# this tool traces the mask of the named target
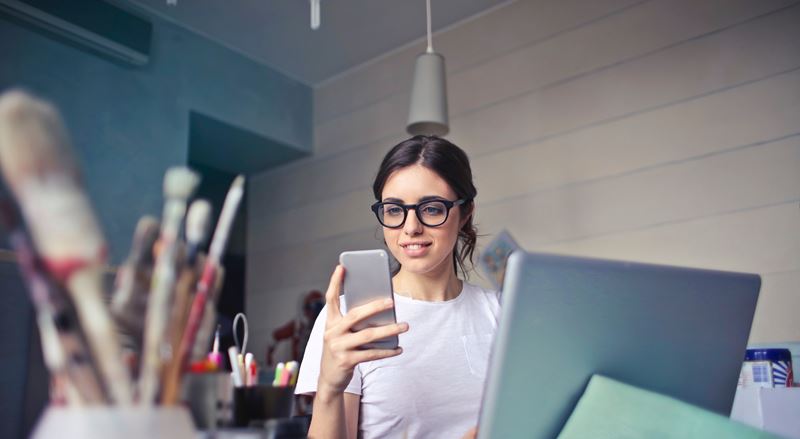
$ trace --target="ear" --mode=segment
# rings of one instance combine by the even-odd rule
[[[464,227],[464,226],[474,214],[474,201],[471,201],[468,208],[460,220],[459,226],[459,230]]]

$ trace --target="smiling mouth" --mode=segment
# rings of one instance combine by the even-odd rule
[[[427,247],[431,245],[430,243],[415,243],[413,244],[402,244],[401,247],[407,249],[412,250],[416,250],[421,249],[425,247]]]

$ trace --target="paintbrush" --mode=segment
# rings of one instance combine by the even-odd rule
[[[188,200],[199,182],[199,175],[184,167],[177,167],[168,169],[164,181],[165,202],[161,226],[160,239],[161,250],[156,259],[147,309],[139,384],[139,403],[147,405],[153,404],[157,395],[162,365],[163,353],[168,346],[165,337],[176,278],[176,262],[179,246],[179,232],[185,214]]]
[[[132,403],[132,392],[129,377],[121,359],[119,345],[112,320],[103,299],[103,269],[106,252],[105,242],[79,178],[79,171],[73,156],[66,131],[55,109],[48,104],[35,99],[20,91],[9,91],[0,98],[0,167],[27,223],[32,239],[45,266],[56,280],[67,287],[90,346],[91,353],[103,376],[104,383],[114,401],[120,404]]]
[[[185,330],[181,342],[178,354],[178,360],[184,368],[191,354],[196,342],[204,343],[207,348],[213,328],[213,321],[208,336],[198,337],[198,332],[203,322],[208,300],[211,294],[212,304],[215,300],[215,290],[219,289],[217,278],[221,271],[221,260],[225,249],[236,212],[243,196],[245,179],[243,175],[239,175],[234,180],[226,196],[223,206],[211,243],[210,247],[196,291]]]
[[[2,222],[7,230],[11,247],[15,253],[21,276],[25,283],[35,309],[45,364],[56,380],[67,384],[72,390],[64,392],[69,405],[93,405],[107,403],[107,398],[101,384],[101,378],[94,365],[74,311],[65,293],[48,276],[42,266],[27,235],[21,226],[14,208],[4,195],[0,193],[0,206]]]
[[[206,301],[202,319],[196,335],[194,344],[190,352],[189,358],[190,362],[197,361],[207,356],[209,345],[216,327],[217,321],[217,313],[216,306],[222,287],[224,283],[225,269],[222,265],[218,265],[215,277],[215,282],[213,287],[209,291]]]
[[[191,205],[187,214],[186,225],[187,256],[185,265],[181,271],[175,290],[175,297],[170,322],[171,351],[173,355],[165,368],[161,398],[162,404],[171,405],[177,403],[180,384],[181,364],[177,354],[179,349],[191,303],[191,296],[198,277],[198,262],[202,247],[208,236],[211,213],[211,204],[205,200],[196,200]]]
[[[202,199],[193,201],[187,214],[186,225],[187,259],[187,266],[194,267],[198,256],[202,251],[203,246],[208,238],[211,218],[211,205],[209,201]]]
[[[223,223],[223,214],[221,214],[217,229],[214,236],[220,246],[216,249],[213,248],[214,244],[213,240],[209,252],[210,257],[213,252],[218,252],[217,267],[214,282],[209,287],[202,319],[190,354],[190,360],[196,361],[205,357],[217,323],[217,313],[216,306],[224,281],[225,269],[221,261],[235,217],[235,213],[243,195],[244,177],[242,177],[241,190],[235,189],[236,185],[235,180],[225,200],[225,205],[229,205],[233,208],[229,211],[229,216]],[[230,198],[232,203],[227,203]]]
[[[159,224],[153,216],[144,216],[138,222],[135,230],[130,252],[126,261],[119,269],[116,280],[116,287],[111,303],[111,312],[120,330],[127,338],[127,347],[136,352],[141,350],[144,326],[144,319],[154,261],[152,249],[158,237],[159,231]]]

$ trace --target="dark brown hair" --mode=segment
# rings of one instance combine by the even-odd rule
[[[462,149],[447,140],[433,136],[417,135],[396,145],[387,153],[382,162],[373,184],[373,192],[376,200],[380,201],[385,184],[391,174],[400,169],[417,164],[421,165],[431,170],[444,179],[457,195],[459,199],[464,198],[468,201],[460,206],[462,216],[470,212],[473,207],[477,191],[473,183],[471,169],[468,157]],[[473,215],[471,215],[458,233],[458,239],[453,254],[454,271],[460,269],[462,273],[466,275],[465,261],[469,260],[472,266],[477,237],[477,230],[473,223]],[[399,271],[399,265],[393,274]]]

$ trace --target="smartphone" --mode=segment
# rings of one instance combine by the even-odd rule
[[[345,269],[345,274],[343,287],[347,308],[351,309],[379,299],[393,298],[393,293],[388,254],[383,250],[346,251],[340,254],[340,263]],[[395,309],[392,307],[358,323],[353,329],[357,331],[367,328],[396,323]],[[398,337],[395,335],[360,346],[364,349],[394,349],[398,347]]]

